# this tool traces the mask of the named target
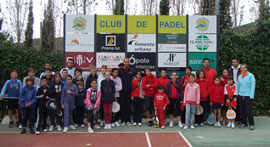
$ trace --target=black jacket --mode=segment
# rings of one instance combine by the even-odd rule
[[[232,67],[230,68],[229,69],[229,75],[231,75],[234,79],[233,75],[234,76]],[[241,76],[241,69],[239,67],[237,74],[237,81],[240,74]]]
[[[62,90],[64,86],[64,85],[60,80],[60,83],[56,84],[58,83],[52,82],[52,84],[50,86],[49,94],[50,98],[52,98],[56,99],[56,100],[60,105],[61,100],[61,96]],[[60,93],[56,93],[56,90],[60,91],[58,92]]]
[[[46,102],[49,100],[45,97],[48,96],[49,96],[50,90],[50,86],[46,85],[48,86],[42,86],[38,87],[36,94],[37,100],[37,106],[40,107],[46,107]],[[45,93],[42,92],[46,89],[47,89],[47,92]]]
[[[115,98],[115,85],[114,81],[110,80],[109,81],[105,80],[104,79],[101,83],[101,99],[104,103],[109,104],[113,102]]]
[[[80,90],[82,91],[78,90],[78,93],[75,98],[75,106],[85,106],[84,101],[86,97],[86,90]]]
[[[91,87],[91,83],[93,80],[97,80],[98,76],[95,74],[94,78],[90,72],[90,75],[87,77],[86,82],[85,88],[88,89]]]
[[[122,84],[122,91],[125,92],[131,92],[132,90],[132,82],[133,78],[136,74],[136,71],[134,69],[130,68],[128,68],[128,70],[120,68],[119,71],[119,77],[121,78]]]

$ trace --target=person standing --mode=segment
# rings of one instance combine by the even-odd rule
[[[239,75],[237,85],[237,89],[239,97],[240,107],[242,120],[242,124],[239,128],[243,128],[247,127],[247,118],[250,128],[250,130],[254,130],[255,128],[253,113],[252,109],[255,91],[256,82],[255,79],[254,75],[248,71],[248,67],[247,64],[243,63],[240,68],[241,68],[241,75]]]
[[[62,74],[62,71],[63,69],[67,69],[68,73],[68,75],[72,75],[70,76],[74,77],[75,71],[74,63],[74,59],[70,58],[69,58],[67,62],[67,66],[66,67],[61,69],[60,73]]]
[[[240,66],[238,58],[232,58],[232,65],[230,69],[229,67],[229,75],[231,75],[232,76],[235,83],[236,85],[237,83],[239,75],[241,75],[241,69],[240,68],[241,64]]]
[[[214,79],[217,75],[216,71],[214,69],[210,68],[210,60],[209,58],[205,58],[204,60],[203,58],[203,67],[204,65],[203,69],[205,72],[205,78],[207,79],[209,87],[210,85],[210,88],[213,84],[214,86]]]

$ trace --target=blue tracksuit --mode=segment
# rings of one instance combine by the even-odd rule
[[[75,97],[78,93],[78,89],[76,85],[72,83],[71,85],[65,85],[63,88],[61,98],[61,105],[64,105],[64,127],[68,127],[68,126],[72,125],[72,113],[74,108],[75,98]],[[71,94],[68,94],[67,91],[70,90],[71,92]]]
[[[20,80],[16,79],[15,80],[9,79],[11,80],[7,80],[2,89],[0,97],[4,97],[4,96],[7,91],[8,95],[8,98],[13,99],[18,99],[19,97],[20,89],[22,88],[22,84]]]

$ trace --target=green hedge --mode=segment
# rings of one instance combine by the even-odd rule
[[[245,34],[243,34],[226,30],[223,33],[220,37],[219,60],[219,67],[220,71],[219,72],[221,76],[222,72],[222,69],[227,68],[231,65],[231,57],[238,57],[242,63],[244,62],[248,64],[250,72],[254,74],[256,79],[256,88],[254,104],[254,111],[255,115],[270,115],[270,81],[269,83],[270,77],[270,40],[269,42],[270,34],[270,20],[262,22],[258,22],[256,25],[256,30]]]

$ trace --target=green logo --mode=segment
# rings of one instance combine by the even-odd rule
[[[196,37],[198,38],[195,39],[195,44],[197,45],[195,45],[198,50],[203,51],[207,50],[213,42],[210,40],[208,36],[204,35],[200,35]]]

